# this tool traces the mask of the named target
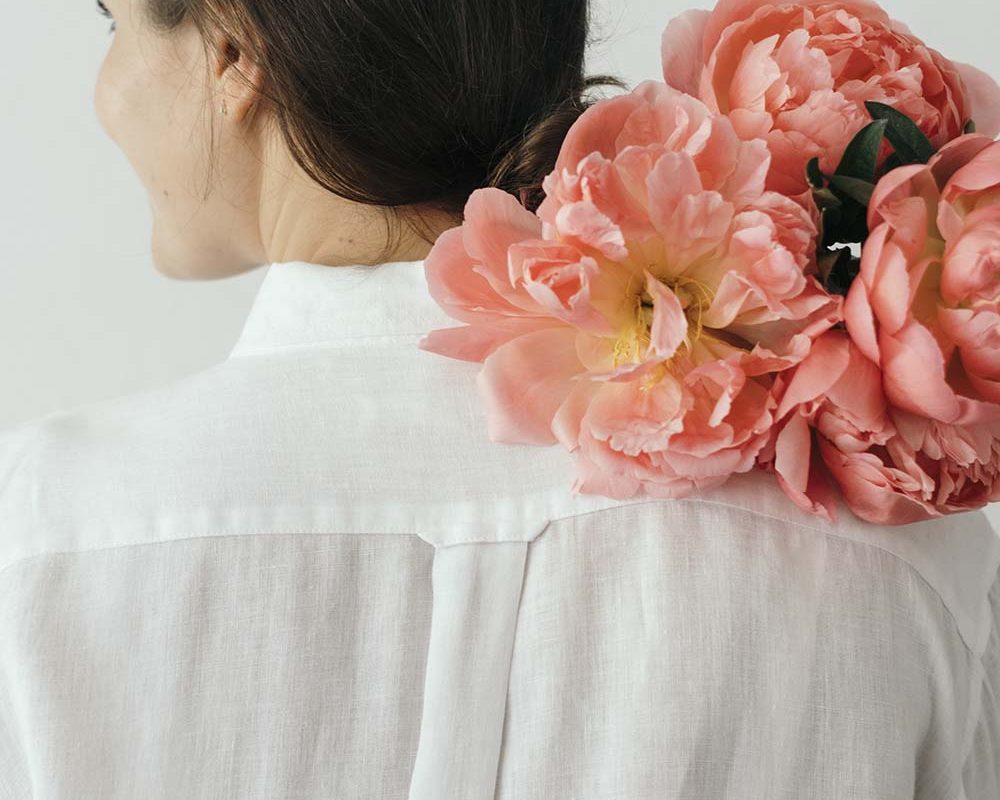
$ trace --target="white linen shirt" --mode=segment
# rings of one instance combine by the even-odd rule
[[[421,261],[337,268],[297,261],[270,265],[240,337],[226,361],[159,388],[46,415],[0,435],[0,798],[14,800],[255,800],[372,799],[447,800],[895,800],[998,800],[1000,792],[1000,539],[980,512],[895,529],[867,525],[842,508],[837,525],[805,516],[764,473],[741,475],[701,498],[617,500],[571,493],[574,468],[566,450],[490,442],[475,380],[481,365],[421,351],[416,342],[431,329],[459,325],[430,298]]]

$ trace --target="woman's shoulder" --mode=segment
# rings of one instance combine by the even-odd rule
[[[988,597],[1000,578],[1000,536],[983,511],[973,511],[902,526],[878,526],[854,516],[842,501],[832,522],[803,512],[784,495],[773,476],[760,470],[734,476],[720,488],[678,500],[637,499],[612,503],[596,498],[577,498],[568,502],[564,516],[553,519],[545,533],[603,534],[621,530],[682,538],[692,553],[710,549],[721,560],[730,552],[736,560],[749,556],[768,559],[769,570],[793,569],[829,560],[845,564],[891,563],[914,579],[910,582],[930,590],[952,618],[968,650],[981,654],[994,624]],[[886,574],[859,566],[855,574],[843,576],[863,589],[862,583],[886,580]]]
[[[752,537],[761,530],[816,548],[828,545],[875,548],[903,562],[943,600],[971,649],[982,646],[986,597],[1000,566],[1000,539],[983,512],[972,512],[896,528],[866,524],[841,505],[834,523],[804,513],[783,495],[773,476],[757,471],[734,477],[717,489],[676,501],[642,497],[622,500],[573,493],[574,458],[562,448],[497,444],[488,438],[480,407],[470,400],[469,375],[437,395],[433,408],[411,398],[426,396],[421,389],[388,397],[337,389],[342,369],[316,385],[316,373],[328,359],[263,359],[225,363],[157,388],[53,413],[0,433],[0,569],[28,554],[159,540],[193,534],[303,530],[416,534],[434,546],[532,540],[547,532],[610,523],[614,515],[630,514],[668,536],[730,534]]]
[[[109,544],[129,544],[125,530],[131,525],[138,528],[136,536],[146,535],[159,510],[164,517],[170,513],[170,498],[178,487],[176,475],[210,458],[208,432],[222,428],[231,415],[222,410],[226,383],[216,366],[148,389],[60,409],[0,430],[0,571],[23,558],[42,554],[80,550],[102,538],[104,529]]]

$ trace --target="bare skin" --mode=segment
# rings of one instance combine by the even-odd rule
[[[173,279],[216,279],[238,274],[265,264],[298,261],[335,266],[423,259],[432,245],[409,231],[387,259],[382,252],[388,240],[383,209],[342,199],[317,185],[295,162],[267,114],[256,106],[263,75],[257,64],[221,33],[213,43],[209,64],[198,31],[190,22],[166,37],[147,26],[139,0],[103,0],[115,21],[112,43],[99,70],[94,95],[95,111],[104,130],[125,154],[147,191],[153,213],[152,256],[157,270]],[[461,223],[460,218],[443,216],[428,218],[437,234]],[[248,86],[238,78],[235,65],[252,78]],[[209,158],[214,145],[214,169],[209,171]]]

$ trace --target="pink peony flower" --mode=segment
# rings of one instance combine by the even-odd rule
[[[863,352],[883,369],[887,399],[899,409],[949,425],[966,426],[1000,419],[1000,144],[982,135],[967,135],[947,145],[926,165],[915,165],[893,170],[879,182],[869,208],[870,236],[864,246],[859,277],[849,291],[845,312],[848,331]]]
[[[1000,498],[1000,423],[993,422],[970,426],[956,426],[918,416],[889,404],[882,390],[880,369],[841,330],[831,330],[816,341],[808,357],[798,367],[777,377],[774,393],[781,398],[773,438],[762,452],[759,464],[775,473],[784,491],[803,509],[831,520],[835,519],[835,486],[848,507],[861,518],[877,524],[903,525],[943,515],[977,509]]]
[[[835,170],[850,140],[870,119],[863,102],[876,101],[891,105],[915,120],[937,148],[960,135],[971,117],[980,131],[995,137],[1000,131],[1000,87],[985,74],[968,65],[954,63],[928,47],[871,0],[811,0],[760,2],[756,0],[720,0],[713,11],[692,10],[672,20],[661,37],[663,70],[666,83],[703,99],[712,111],[728,114],[742,139],[765,138],[774,156],[767,187],[794,196],[806,192],[805,166],[812,157],[819,156],[821,169],[830,175]]]
[[[740,141],[727,118],[711,114],[704,104],[658,82],[645,81],[631,93],[593,104],[571,129],[553,172],[545,179],[546,198],[534,215],[501,189],[481,189],[466,204],[464,224],[441,235],[424,263],[431,296],[452,316],[470,324],[431,332],[419,342],[421,349],[485,364],[477,379],[485,403],[490,436],[494,441],[546,445],[561,443],[574,453],[579,472],[573,491],[627,499],[641,492],[668,498],[721,484],[734,472],[750,471],[774,421],[773,373],[792,367],[806,356],[813,338],[841,319],[841,300],[826,294],[813,276],[816,225],[802,206],[764,188],[771,157],[763,141]]]

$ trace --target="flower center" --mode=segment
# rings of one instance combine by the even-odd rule
[[[669,280],[660,280],[674,293],[683,309],[688,322],[688,332],[682,347],[690,354],[696,344],[704,334],[703,316],[714,299],[714,293],[709,285],[690,277],[681,275]],[[654,300],[644,288],[633,296],[634,323],[625,334],[617,339],[613,348],[613,368],[617,369],[623,361],[638,362],[646,351],[651,340],[651,331],[655,310]],[[682,354],[680,348],[673,357],[662,361],[645,376],[640,391],[646,391],[656,385],[675,365]]]

